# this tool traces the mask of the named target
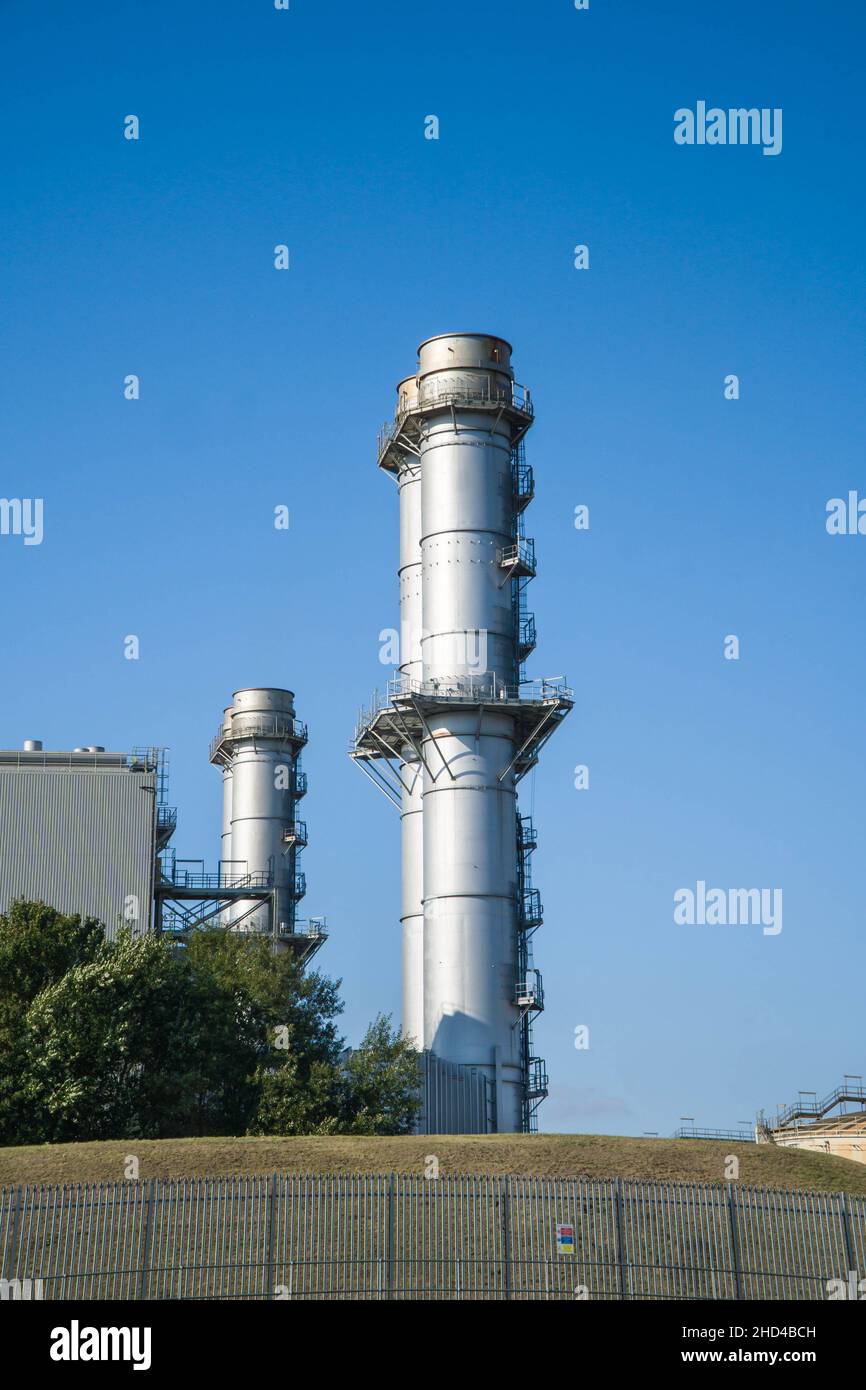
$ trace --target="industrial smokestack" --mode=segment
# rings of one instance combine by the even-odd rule
[[[504,1133],[528,1129],[547,1087],[544,1064],[532,1055],[531,1018],[544,1004],[539,975],[531,966],[530,938],[542,918],[528,873],[535,832],[517,810],[517,782],[537,762],[540,749],[573,704],[564,681],[527,683],[521,663],[534,646],[534,621],[524,610],[525,588],[535,571],[534,546],[523,534],[522,514],[532,495],[532,473],[524,461],[522,441],[534,418],[530,395],[514,384],[509,343],[485,334],[451,334],[421,343],[417,376],[399,383],[396,419],[380,436],[379,465],[396,476],[400,499],[401,661],[387,701],[362,717],[351,756],[397,803],[402,817],[403,874],[404,1030],[435,1057],[454,1065],[441,1074],[460,1078],[463,1068],[487,1076],[495,1099],[495,1128]],[[390,783],[383,764],[396,775]]]
[[[271,887],[271,903],[241,898],[232,905],[230,921],[238,929],[273,933],[276,941],[294,932],[297,903],[305,895],[304,876],[298,871],[298,857],[306,841],[304,825],[295,818],[298,793],[298,756],[307,739],[306,727],[295,718],[293,692],[274,688],[249,688],[236,691],[211,752],[211,761],[223,768],[224,782],[222,853],[222,873],[237,880],[249,875],[249,887]]]

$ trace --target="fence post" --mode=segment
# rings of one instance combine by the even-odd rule
[[[624,1301],[628,1298],[625,1255],[625,1245],[623,1215],[622,1186],[621,1177],[615,1180],[614,1202],[617,1242],[617,1261],[619,1274],[620,1296]]]
[[[846,1283],[853,1271],[859,1278],[859,1273],[856,1269],[855,1258],[845,1193],[839,1193],[839,1206],[844,1244],[847,1262]]]
[[[278,1176],[276,1172],[272,1176],[269,1193],[268,1210],[268,1231],[266,1261],[266,1286],[268,1298],[273,1299],[275,1283],[274,1253]]]
[[[142,1261],[139,1284],[139,1300],[147,1300],[149,1296],[149,1270],[152,1235],[154,1185],[156,1180],[150,1178],[146,1185],[145,1208],[145,1220],[142,1255]]]
[[[11,1229],[1,1272],[4,1279],[10,1280],[22,1277],[21,1272],[16,1269],[17,1262],[22,1188],[19,1184],[14,1190],[11,1221]]]
[[[501,1215],[504,1270],[504,1296],[507,1301],[511,1298],[511,1261],[510,1200],[511,1196],[509,1176],[506,1174],[503,1180],[503,1187],[501,1197]]]
[[[741,1267],[735,1191],[733,1183],[728,1182],[728,1196],[727,1201],[728,1207],[730,1238],[735,1291],[735,1299],[741,1300],[743,1296],[742,1288]]]
[[[395,1175],[392,1170],[389,1176],[387,1202],[386,1247],[386,1299],[391,1300],[393,1296],[393,1231],[394,1217]]]

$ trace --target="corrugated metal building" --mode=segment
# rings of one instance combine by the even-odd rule
[[[174,829],[173,812],[160,804],[165,772],[161,749],[114,753],[96,747],[59,752],[45,751],[33,740],[21,750],[0,751],[0,912],[16,898],[42,901],[60,911],[98,917],[110,938],[125,921],[136,934],[151,928],[156,854]]]

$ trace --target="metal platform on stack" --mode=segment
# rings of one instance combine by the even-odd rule
[[[463,678],[451,685],[445,682],[410,682],[398,677],[390,681],[385,700],[374,699],[373,704],[360,715],[350,755],[399,808],[399,792],[405,784],[399,770],[404,748],[409,744],[432,776],[437,770],[428,766],[422,747],[424,738],[431,738],[430,717],[449,709],[470,709],[478,712],[479,721],[484,714],[505,714],[515,719],[515,753],[499,774],[500,782],[513,770],[517,782],[537,764],[541,750],[574,705],[573,692],[563,678],[552,678],[510,686],[498,683],[495,675],[487,674]],[[390,781],[369,763],[384,762],[390,767]]]
[[[299,752],[308,742],[308,733],[306,724],[296,719],[275,715],[256,719],[246,719],[243,725],[243,733],[236,736],[226,731],[225,726],[221,726],[217,733],[211,741],[209,751],[209,761],[223,766],[231,762],[232,747],[239,737],[254,741],[258,738],[271,740],[279,738]]]
[[[299,964],[307,964],[329,937],[325,917],[296,921],[290,931],[272,927],[268,932],[244,923],[263,903],[269,905],[271,922],[275,922],[275,891],[271,876],[265,873],[195,872],[179,867],[183,861],[165,861],[155,887],[157,931],[174,933],[179,939],[192,930],[210,927],[218,927],[242,934],[264,936],[291,950]],[[245,912],[227,925],[221,916],[233,904],[242,901],[250,903]]]
[[[456,389],[449,387],[436,391],[426,390],[422,397],[414,396],[401,403],[393,421],[386,422],[379,432],[377,452],[378,466],[387,472],[398,473],[406,453],[419,455],[420,422],[427,414],[449,408],[454,416],[455,429],[459,428],[456,415],[457,409],[490,414],[495,422],[504,417],[511,421],[513,429],[513,443],[515,450],[534,421],[534,408],[529,390],[512,381],[510,390],[495,387],[488,381],[486,390]]]

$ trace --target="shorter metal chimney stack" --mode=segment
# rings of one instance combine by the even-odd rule
[[[210,761],[223,770],[223,822],[220,873],[242,885],[247,878],[250,887],[273,889],[269,901],[239,898],[231,906],[230,923],[240,929],[271,933],[278,945],[294,933],[298,903],[305,894],[305,879],[299,868],[299,856],[306,843],[306,827],[297,817],[297,804],[307,787],[299,768],[299,755],[307,740],[307,729],[295,716],[293,692],[275,688],[245,688],[234,693],[232,705],[225,710],[221,728],[211,748]]]

